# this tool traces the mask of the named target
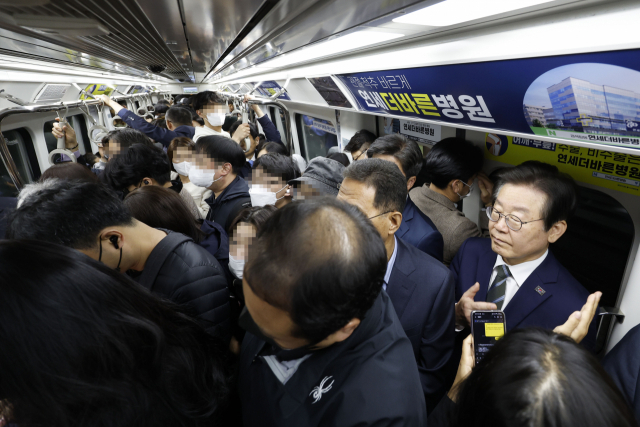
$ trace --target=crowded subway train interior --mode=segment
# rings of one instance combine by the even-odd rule
[[[636,382],[640,367],[621,357],[640,321],[640,109],[640,3],[636,0],[227,0],[0,0],[0,186],[3,271],[23,262],[18,253],[45,267],[73,261],[86,279],[141,287],[121,294],[142,301],[149,293],[166,298],[145,302],[176,324],[194,311],[198,320],[217,324],[185,335],[185,348],[212,335],[226,344],[215,360],[226,367],[224,382],[213,374],[195,390],[217,387],[228,391],[201,395],[219,404],[197,409],[177,393],[145,407],[158,413],[144,422],[222,425],[427,425],[443,406],[442,398],[467,406],[481,367],[488,373],[492,363],[509,363],[506,347],[543,339],[560,351],[577,351],[550,330],[580,319],[584,334],[565,333],[588,348],[598,364],[609,359]],[[341,329],[307,325],[348,304],[335,295],[352,291],[342,282],[361,269],[348,266],[353,256],[372,260],[366,276],[381,281],[367,309],[380,309],[393,339],[413,348],[416,383],[400,387],[371,371],[361,373],[345,347],[373,327],[371,314],[331,318]],[[126,406],[135,413],[139,396],[91,409],[101,397],[88,375],[82,378],[95,401],[73,410],[72,398],[43,400],[52,412],[23,402],[30,394],[11,394],[22,385],[18,368],[8,381],[0,374],[0,424],[39,425],[38,411],[53,417],[55,425],[125,425],[133,419],[113,408]],[[501,314],[508,334],[484,331],[496,348],[482,355],[465,339],[474,311]],[[163,292],[180,277],[195,275],[207,261],[220,273],[221,290],[189,299],[178,290]],[[79,234],[91,229],[89,210],[103,205],[111,214],[121,208],[143,227],[104,222],[95,247]],[[170,257],[192,257],[188,269],[168,273],[155,261],[135,257],[172,236]],[[399,403],[388,415],[370,394],[340,400],[331,393],[356,394],[364,388],[386,388],[407,406],[416,400],[416,414],[401,414]],[[410,240],[417,234],[403,200],[443,239],[433,253]],[[511,262],[523,236],[543,245],[528,273]],[[64,358],[61,348],[39,346],[39,334],[16,350],[15,356],[27,363],[40,348]],[[620,387],[618,411],[640,411],[635,382]],[[54,200],[74,204],[61,224],[41,225]],[[475,277],[468,259],[486,243],[494,257]],[[28,336],[26,305],[12,317],[0,318]],[[82,251],[82,258],[25,240],[45,240]],[[324,303],[307,318],[292,307],[315,298]],[[22,276],[0,274],[0,289],[10,294]],[[327,299],[312,287],[333,276],[335,285]],[[209,253],[176,253],[190,238]],[[477,366],[459,378],[469,351],[475,352]],[[50,384],[34,375],[22,380],[38,390]],[[172,180],[155,176],[153,165],[166,164]],[[451,243],[459,224],[473,230],[457,243]],[[447,213],[428,211],[434,197],[442,199]],[[63,169],[72,163],[85,168],[68,180]],[[391,192],[402,177],[408,185],[385,199],[375,192]],[[170,214],[197,220],[172,228]],[[442,275],[442,292],[421,288]],[[510,335],[509,325],[536,326],[547,332],[523,329]],[[374,264],[377,249],[385,249],[387,264]],[[453,171],[471,167],[479,166],[464,180]],[[190,372],[174,386],[186,391],[189,387]],[[197,305],[210,298],[223,300],[213,308]],[[446,356],[432,356],[444,350],[438,341],[451,340]],[[393,351],[387,363],[403,364],[400,353]],[[560,308],[565,298],[567,314],[582,310],[580,317],[568,318]],[[546,419],[530,423],[501,425],[553,425]],[[425,312],[442,313],[430,320],[418,320]],[[410,255],[416,259],[414,268],[399,260]],[[471,425],[459,416],[446,425]],[[537,217],[519,202],[541,208]],[[440,186],[435,169],[450,177]],[[246,408],[267,395],[273,401]],[[0,325],[1,340],[14,333]],[[333,224],[317,212],[330,210]],[[18,292],[8,300],[22,307]],[[354,415],[372,407],[370,418]],[[601,425],[636,425],[613,422],[604,418]],[[535,161],[534,172],[519,164]],[[541,184],[522,184],[531,175]],[[595,320],[583,326],[590,309]],[[322,354],[335,358],[321,366]],[[116,412],[119,419],[99,424]],[[43,363],[32,369],[56,369]],[[175,408],[164,399],[181,400]],[[106,333],[106,323],[93,333]],[[205,243],[215,240],[217,252]],[[154,377],[163,377],[161,363]]]

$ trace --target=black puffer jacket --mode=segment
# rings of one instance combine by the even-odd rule
[[[230,338],[230,324],[229,319],[230,311],[228,282],[218,261],[208,251],[197,244],[190,238],[182,234],[164,230],[169,234],[153,249],[146,263],[144,271],[135,279],[149,290],[174,302],[188,307],[193,314],[204,320],[204,326],[210,334],[226,339]]]

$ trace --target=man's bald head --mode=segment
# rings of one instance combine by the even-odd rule
[[[381,290],[387,262],[384,244],[372,224],[357,208],[333,198],[322,198],[290,204],[279,210],[267,221],[250,249],[244,276],[252,291],[261,299],[271,305],[287,312],[297,327],[297,335],[312,342],[318,342],[343,327],[353,318],[362,319],[371,306]]]

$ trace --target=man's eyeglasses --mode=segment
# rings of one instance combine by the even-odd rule
[[[369,217],[369,219],[373,219],[379,217],[388,213],[392,212],[393,211],[387,211],[371,217]]]
[[[544,220],[544,218],[524,222],[519,218],[511,214],[504,214],[498,211],[493,207],[487,207],[486,210],[487,217],[494,222],[498,222],[504,216],[506,225],[513,231],[519,231],[525,223],[526,224],[542,220]]]

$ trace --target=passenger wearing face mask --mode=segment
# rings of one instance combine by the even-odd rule
[[[130,192],[143,186],[156,185],[171,189],[180,195],[196,220],[202,217],[191,195],[183,188],[182,182],[178,180],[170,180],[171,164],[167,156],[160,148],[153,146],[151,147],[137,144],[129,148],[125,153],[116,157],[109,162],[100,178],[106,184],[124,197]]]
[[[252,206],[258,206],[273,205],[278,209],[290,203],[293,199],[293,195],[292,186],[288,184],[289,181],[299,178],[301,174],[295,162],[289,157],[274,153],[270,153],[262,156],[254,162],[253,172],[249,192],[251,199]]]
[[[195,185],[211,190],[212,194],[206,201],[210,207],[209,212],[206,219],[220,224],[227,232],[231,223],[241,209],[251,205],[251,199],[249,195],[249,186],[245,180],[238,176],[238,172],[245,162],[245,157],[243,151],[235,141],[222,136],[205,136],[196,143],[195,150],[196,164],[189,169],[189,179]]]
[[[483,165],[483,153],[481,148],[466,140],[459,138],[446,138],[435,145],[425,158],[425,167],[431,182],[409,192],[409,197],[413,202],[435,225],[442,236],[444,242],[443,261],[445,265],[449,265],[465,240],[471,237],[488,237],[488,221],[486,216],[480,215],[480,228],[458,209],[458,204],[470,195],[477,180],[482,202],[486,206],[490,206],[493,184],[481,170]]]
[[[249,207],[240,211],[230,226],[229,231],[228,262],[228,267],[232,276],[232,286],[230,287],[231,301],[231,312],[232,338],[231,349],[235,354],[239,353],[239,346],[246,332],[237,325],[238,318],[244,306],[244,296],[242,290],[242,282],[244,267],[248,258],[248,253],[252,242],[261,230],[265,222],[276,210],[275,206],[271,205],[267,205],[262,207]]]
[[[191,99],[191,105],[196,112],[204,120],[205,126],[196,128],[192,139],[196,143],[200,137],[211,135],[219,135],[231,138],[230,134],[222,129],[228,111],[228,107],[225,99],[220,95],[215,92],[209,91],[205,91],[197,94]]]
[[[171,176],[173,181],[179,179],[183,185],[183,189],[191,195],[195,204],[200,212],[202,218],[206,218],[209,210],[209,206],[205,200],[211,196],[212,192],[206,188],[197,186],[189,180],[189,172],[194,163],[194,155],[195,145],[192,140],[186,137],[180,137],[174,139],[169,146],[167,150],[167,155],[172,165],[172,171]]]

